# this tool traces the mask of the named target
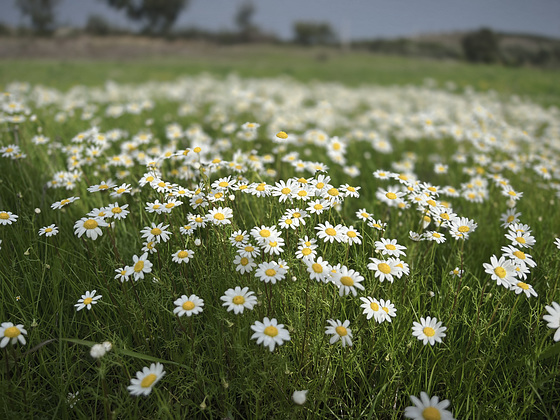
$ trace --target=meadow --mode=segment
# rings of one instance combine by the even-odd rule
[[[3,60],[0,65],[0,263],[0,376],[1,408],[5,418],[284,418],[551,419],[560,417],[560,257],[560,142],[558,73],[333,52],[309,57],[301,51],[256,50],[180,59],[112,61]]]

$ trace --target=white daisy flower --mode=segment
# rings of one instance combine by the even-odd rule
[[[416,420],[455,420],[451,412],[445,409],[451,404],[447,399],[440,402],[437,396],[430,398],[425,392],[421,392],[420,399],[414,396],[409,396],[414,406],[410,406],[405,408],[404,416]]]
[[[429,344],[433,346],[436,342],[442,343],[442,338],[447,335],[443,332],[448,329],[442,326],[442,322],[437,322],[437,318],[432,318],[429,316],[426,318],[421,317],[420,323],[416,322],[413,323],[412,334],[422,341],[424,345]]]
[[[148,260],[148,253],[146,252],[139,257],[136,255],[133,256],[133,265],[128,268],[127,272],[127,276],[134,275],[134,280],[137,281],[144,278],[144,274],[151,273],[153,264]]]
[[[183,295],[173,302],[176,306],[173,312],[180,317],[186,314],[188,316],[194,315],[203,312],[204,300],[193,294],[189,296]]]
[[[102,236],[102,232],[100,228],[108,226],[108,224],[101,218],[97,217],[93,218],[85,217],[75,222],[74,227],[75,234],[80,237],[85,233],[87,237],[93,239],[91,240],[96,240],[98,236]]]
[[[282,345],[286,341],[290,341],[290,335],[287,329],[285,329],[283,324],[278,324],[275,318],[270,319],[267,317],[264,317],[263,322],[257,321],[251,326],[251,329],[256,332],[250,337],[257,340],[257,344],[262,344],[267,347],[272,353],[276,345]]]
[[[0,327],[0,348],[4,348],[10,343],[14,346],[18,341],[22,345],[26,345],[26,340],[24,336],[27,332],[22,324],[15,325],[10,322],[3,322]]]
[[[556,302],[552,302],[551,306],[546,306],[545,308],[548,313],[542,317],[547,322],[548,322],[547,326],[553,329],[557,329],[553,337],[554,341],[560,341],[560,305]]]
[[[6,211],[0,211],[0,224],[3,225],[7,225],[17,221],[18,215],[13,214],[12,212]]]
[[[53,236],[58,234],[58,228],[55,224],[51,224],[51,225],[44,227],[41,228],[38,233],[39,233],[40,236],[44,235],[47,237]]]
[[[167,373],[163,369],[163,364],[159,363],[152,363],[149,368],[145,366],[142,371],[136,372],[136,378],[131,378],[131,384],[127,388],[132,396],[139,396],[141,395],[146,396],[150,394],[154,385]]]
[[[102,295],[97,295],[96,297],[96,290],[92,290],[94,291],[87,291],[83,296],[82,294],[81,299],[78,300],[78,303],[74,305],[77,308],[76,311],[79,311],[85,308],[89,310],[91,310],[93,304],[96,304],[98,300],[102,298]]]
[[[348,328],[350,321],[346,319],[343,324],[340,320],[329,319],[327,322],[330,325],[326,327],[325,333],[332,335],[330,342],[331,345],[340,340],[342,343],[343,348],[347,345],[352,347],[352,332],[350,328]]]
[[[227,306],[227,311],[233,311],[235,315],[243,313],[244,309],[252,310],[256,304],[258,299],[254,296],[254,292],[250,291],[248,287],[242,288],[238,286],[233,289],[228,289],[225,293],[220,299],[225,302],[221,306]]]

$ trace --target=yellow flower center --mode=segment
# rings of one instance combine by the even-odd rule
[[[386,195],[387,198],[393,200],[397,198],[397,195],[395,193],[391,192],[387,192]]]
[[[282,187],[281,193],[285,195],[289,194],[291,191],[291,189],[286,187],[284,187],[283,189]]]
[[[275,270],[271,268],[270,268],[266,270],[265,273],[267,276],[272,277],[276,275],[276,270]]]
[[[396,246],[392,244],[386,244],[385,247],[386,249],[391,250],[395,250],[396,248]]]
[[[440,218],[447,220],[450,220],[450,217],[448,213],[441,213],[440,216]]]
[[[150,387],[155,381],[157,379],[157,375],[152,373],[151,373],[142,379],[140,386],[141,384],[141,387],[146,388]]]
[[[265,334],[271,337],[276,337],[274,336],[278,335],[278,329],[272,325],[267,327],[264,330],[264,334]]]
[[[524,290],[528,290],[530,286],[527,284],[523,282],[519,282],[518,281],[517,286],[523,289]]]
[[[13,326],[5,329],[4,334],[5,337],[13,338],[16,337],[21,334],[21,332],[17,327]]]
[[[382,310],[386,312],[388,315],[389,311],[389,308],[387,307],[382,307]]]
[[[312,270],[316,273],[322,273],[323,271],[323,267],[320,265],[322,264],[314,263],[312,265]]]
[[[288,137],[287,133],[283,131],[281,131],[277,133],[276,136],[277,137],[281,139],[287,139]]]
[[[137,273],[142,271],[144,267],[144,261],[142,260],[140,260],[136,262],[133,268],[136,273],[137,271]]]
[[[301,251],[304,256],[307,256],[311,254],[312,252],[313,251],[309,248],[303,248],[302,251]]]
[[[44,232],[47,233],[49,233],[53,231],[53,229],[51,228],[46,228]]]
[[[146,181],[149,182],[150,182],[154,181],[154,177],[152,176],[148,176],[147,178],[146,176]]]
[[[512,223],[514,221],[515,217],[514,215],[510,215],[509,217],[508,215],[507,222],[508,223]]]
[[[328,190],[328,194],[331,196],[337,196],[339,195],[339,191],[335,188],[332,188]]]
[[[259,184],[256,188],[257,191],[261,191],[261,192],[265,190],[265,186],[263,184]]]
[[[319,189],[320,189],[324,188],[325,184],[323,182],[319,182],[316,184],[316,188]]]
[[[239,242],[243,241],[244,237],[243,235],[238,235],[235,237],[235,241],[238,242]]]
[[[354,282],[354,281],[351,277],[347,276],[343,276],[340,278],[340,282],[345,286],[353,286]]]
[[[154,204],[153,207],[155,209],[157,209],[161,207],[161,205],[159,204]]]
[[[202,149],[200,147],[196,147],[192,150],[196,153],[202,152],[201,151]]]
[[[342,326],[337,326],[335,329],[336,333],[340,336],[346,336],[348,333],[346,328]]]
[[[316,210],[320,210],[324,208],[323,207],[320,203],[318,203],[314,205],[314,209]]]
[[[90,297],[87,297],[89,298],[85,298],[83,301],[83,304],[86,305],[92,304],[90,303],[94,300]]]
[[[240,260],[240,263],[242,266],[246,266],[249,262],[248,258],[244,257],[243,256]]]
[[[513,254],[515,256],[519,259],[523,259],[522,260],[526,259],[525,253],[521,251],[514,251]]]
[[[116,214],[120,214],[122,211],[123,210],[119,207],[115,207],[111,209],[112,213]]]
[[[407,181],[408,180],[408,176],[403,174],[402,174],[398,176],[398,178],[404,181]]]
[[[330,236],[336,236],[337,233],[335,229],[331,228],[327,228],[325,231],[326,234]]]
[[[99,190],[105,190],[109,188],[109,186],[105,184],[103,184],[99,186]]]
[[[516,239],[515,237],[516,241],[522,244],[525,244],[526,242],[525,238],[523,237],[516,237]]]
[[[189,311],[193,309],[194,309],[195,305],[192,301],[187,301],[183,303],[182,307],[185,311]]]
[[[505,269],[503,267],[499,266],[494,269],[495,274],[500,278],[503,279],[505,276],[506,278],[507,273]]]
[[[471,229],[467,226],[460,226],[458,229],[459,232],[464,233],[471,231],[469,230]]]
[[[184,258],[188,257],[189,253],[187,251],[183,250],[181,251],[177,254],[178,259],[179,258],[184,259]]]
[[[69,199],[62,199],[60,203],[62,206],[67,204],[71,202],[70,201]]]
[[[433,328],[429,327],[425,327],[423,330],[423,332],[426,336],[431,337],[435,335],[435,330]]]
[[[221,213],[217,213],[214,215],[214,219],[219,220],[224,220],[225,218],[225,216]]]
[[[262,229],[260,232],[260,236],[263,237],[270,237],[271,233],[270,231],[266,229]]]
[[[357,233],[354,231],[348,231],[347,234],[347,236],[353,238],[357,237]]]
[[[83,227],[86,229],[94,229],[98,227],[98,222],[93,219],[88,219],[88,220],[84,222]]]
[[[293,223],[292,219],[286,219],[284,222],[285,224],[290,225]]]
[[[158,228],[154,228],[151,230],[151,234],[154,235],[160,235],[162,234],[162,230]]]
[[[370,304],[370,308],[374,311],[378,311],[379,309],[379,305],[377,303],[373,302]]]
[[[371,216],[367,213],[363,212],[362,211],[361,216],[365,218],[369,218]]]
[[[391,269],[389,265],[385,263],[380,263],[379,265],[378,263],[378,268],[381,272],[385,274],[389,274],[391,271]]]
[[[431,235],[436,238],[440,238],[441,236],[439,233],[435,232]]]
[[[164,206],[168,209],[173,208],[175,205],[175,203],[171,202],[168,203]]]
[[[431,206],[436,206],[437,203],[433,200],[428,200],[425,202]]]
[[[437,408],[433,407],[426,407],[422,412],[422,416],[424,420],[441,420],[441,416],[440,412]]]
[[[243,249],[246,249],[244,250],[248,252],[252,252],[254,251],[254,247],[250,246],[247,246]]]
[[[299,191],[298,192],[298,196],[303,197],[307,196],[308,194],[306,190],[301,190]]]
[[[123,188],[120,188],[116,190],[117,195],[118,194],[121,194],[125,192],[127,190]]]
[[[235,296],[232,300],[233,303],[237,305],[241,305],[245,303],[245,298],[243,296],[239,295],[237,296]]]

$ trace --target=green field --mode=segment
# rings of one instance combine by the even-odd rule
[[[448,409],[456,419],[554,419],[560,417],[560,344],[554,341],[556,327],[547,327],[547,307],[560,300],[560,219],[556,215],[560,199],[560,132],[556,105],[560,104],[559,72],[378,56],[351,52],[254,47],[225,49],[181,59],[103,61],[3,60],[0,64],[0,85],[5,93],[0,100],[0,323],[9,322],[27,331],[23,335],[6,324],[0,330],[0,416],[4,418],[280,418],[351,418],[400,419],[421,391],[450,401]],[[265,317],[278,320],[290,337],[270,349],[251,337]],[[249,287],[257,301],[238,315],[223,306],[228,289]],[[238,237],[244,236],[258,252],[253,270],[242,274]],[[441,342],[426,345],[413,334],[413,325],[430,315],[447,329],[419,328],[426,337],[441,337]],[[88,308],[79,308],[81,295],[94,290],[102,297]],[[392,248],[379,244],[391,238],[406,249],[392,260]],[[136,372],[159,362],[165,371],[137,377]],[[350,321],[344,329],[326,335],[329,321]],[[128,388],[136,377],[147,396],[133,396]],[[95,348],[100,358],[91,356],[92,346],[107,341],[113,345],[109,352]],[[291,399],[295,390],[309,390],[302,406]],[[283,328],[261,330],[261,337],[279,337]],[[395,305],[394,318],[382,309],[381,298]],[[49,237],[38,232],[54,223],[60,232]],[[183,264],[172,260],[182,250],[193,253]],[[120,221],[108,205],[131,212]],[[418,418],[435,419],[447,413],[442,408]],[[184,295],[200,313],[189,314],[193,306],[174,303]],[[152,234],[157,252],[143,251]],[[507,245],[518,250],[498,262]],[[6,342],[24,336],[26,344]],[[376,298],[377,307],[359,299]],[[351,330],[352,345],[342,345]],[[136,263],[144,253],[150,263]],[[89,237],[99,225],[101,235]],[[166,239],[155,225],[171,235]]]

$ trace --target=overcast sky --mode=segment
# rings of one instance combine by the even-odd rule
[[[447,31],[477,29],[484,26],[500,31],[531,33],[560,38],[560,0],[252,0],[256,8],[253,22],[266,31],[274,33],[285,39],[292,38],[292,23],[297,20],[330,22],[340,35],[347,38],[395,37]],[[209,30],[234,29],[234,14],[243,0],[191,0],[190,4],[178,17],[174,28],[195,26]],[[107,6],[103,0],[61,0],[56,10],[58,23],[64,25],[83,26],[91,14],[99,14],[115,25],[132,27],[124,15]],[[15,6],[16,0],[0,0],[0,22],[17,25],[26,23]]]

